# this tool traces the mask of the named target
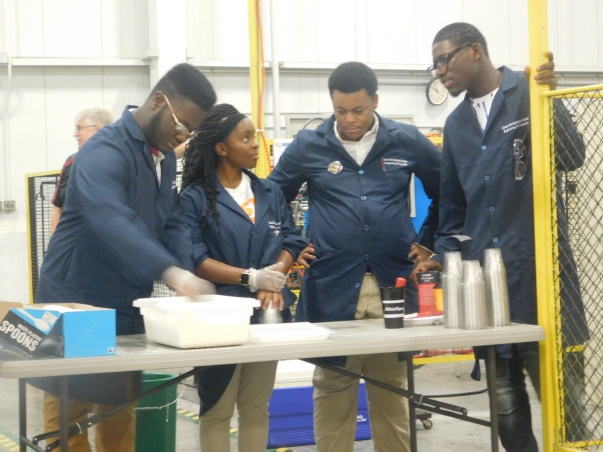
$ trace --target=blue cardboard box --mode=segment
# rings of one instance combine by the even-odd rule
[[[269,429],[268,448],[273,448],[308,445],[315,444],[313,425],[313,401],[312,396],[313,386],[301,386],[303,387],[275,388],[269,403]],[[359,389],[356,440],[367,440],[371,438],[370,424],[364,385],[361,381]]]
[[[115,310],[100,308],[78,303],[57,303],[50,306],[9,302],[0,302],[0,341],[4,344],[25,354],[30,357],[42,356],[46,354],[52,354],[67,358],[74,357],[106,356],[115,355],[116,343],[116,321]]]

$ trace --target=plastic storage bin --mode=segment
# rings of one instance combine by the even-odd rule
[[[274,449],[282,447],[301,446],[315,444],[313,425],[313,402],[312,397],[313,389],[311,385],[302,387],[280,388],[274,389],[273,394],[269,402],[269,429],[268,448]],[[371,431],[364,383],[361,382],[359,387],[356,440],[367,440],[371,438]]]
[[[199,296],[193,301],[187,297],[177,297],[142,299],[134,300],[134,306],[139,307],[143,316],[147,338],[155,342],[180,348],[194,348],[243,344],[248,340],[250,317],[253,313],[253,308],[259,306],[259,302],[255,299],[214,295]]]

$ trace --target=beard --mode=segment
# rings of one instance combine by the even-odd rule
[[[148,144],[152,147],[163,153],[169,151],[169,149],[163,149],[161,143],[159,129],[160,129],[161,115],[162,114],[158,113],[153,116],[149,122],[145,136]]]

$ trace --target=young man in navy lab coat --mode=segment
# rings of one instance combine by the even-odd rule
[[[305,274],[296,320],[322,322],[383,317],[379,286],[393,286],[397,276],[408,277],[414,266],[408,255],[414,241],[430,246],[437,223],[437,208],[439,184],[440,152],[416,127],[381,118],[375,111],[378,105],[377,78],[372,69],[360,62],[348,62],[337,67],[328,79],[334,114],[314,131],[303,129],[285,151],[269,178],[280,185],[288,202],[293,199],[303,183],[307,181],[310,219],[309,236],[315,248],[313,255],[303,254],[306,259],[313,259]],[[358,380],[318,367],[314,374],[314,426],[318,451],[352,452],[354,445]],[[373,439],[376,451],[409,451],[408,400],[380,388],[367,385]],[[396,353],[346,357],[336,361],[347,369],[401,388],[406,386],[406,362],[400,362]],[[407,201],[412,172],[420,178],[432,203],[429,213],[418,238],[412,225]],[[416,288],[411,286],[406,294],[407,312],[417,312]]]
[[[141,107],[127,106],[119,120],[97,132],[81,149],[74,160],[61,221],[52,236],[42,268],[36,298],[36,303],[75,302],[116,309],[118,335],[143,333],[144,328],[139,310],[131,305],[134,299],[150,297],[154,280],[161,278],[180,294],[193,295],[212,292],[213,285],[191,274],[191,235],[181,213],[176,187],[176,160],[173,149],[191,136],[191,132],[199,127],[207,112],[215,103],[216,95],[210,83],[204,75],[191,65],[179,64],[164,75]],[[127,374],[113,374],[111,379],[105,374],[98,376],[73,377],[70,382],[70,395],[81,400],[114,405],[124,400],[130,383]],[[135,416],[133,409],[125,409],[99,424],[96,441],[97,451],[134,451]],[[58,399],[48,393],[45,399],[45,431],[58,429]],[[84,421],[94,406],[71,400],[70,421]],[[70,451],[90,450],[86,435],[76,435],[70,439]]]
[[[537,324],[534,237],[533,190],[531,165],[530,112],[528,81],[524,73],[515,73],[506,67],[495,68],[490,60],[485,38],[474,26],[464,23],[453,23],[440,30],[434,39],[432,49],[435,73],[454,97],[466,91],[464,101],[447,117],[444,132],[439,230],[435,245],[436,255],[418,265],[415,271],[440,270],[444,252],[461,250],[464,259],[481,259],[486,248],[500,248],[506,269],[511,322]],[[538,343],[501,345],[497,347],[496,364],[500,438],[506,450],[511,452],[531,452],[539,449],[531,427],[530,405],[525,385],[524,368],[538,393],[540,388],[538,350]],[[564,323],[563,337],[564,347],[584,343],[589,337],[575,266],[568,241],[562,200],[558,196],[559,255],[562,309],[562,318],[572,320]],[[560,103],[555,103],[556,161],[558,171],[571,171],[583,165],[586,147],[566,108]],[[581,417],[584,410],[579,402],[580,386],[580,369],[565,367],[567,437],[573,439],[585,439]],[[556,89],[557,83],[551,53],[550,61],[537,68],[536,81]],[[456,238],[459,234],[468,236],[472,239],[461,243]],[[569,356],[563,366],[576,357]]]

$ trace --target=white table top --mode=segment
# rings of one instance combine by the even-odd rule
[[[544,329],[537,325],[514,324],[510,326],[475,330],[445,329],[442,325],[410,326],[400,329],[385,329],[383,319],[324,323],[318,324],[334,331],[327,339],[274,343],[249,343],[235,346],[192,349],[179,349],[150,342],[142,335],[118,337],[116,356],[81,358],[66,358],[52,357],[40,359],[29,359],[9,350],[0,348],[0,378],[21,378],[158,369],[179,368],[223,364],[309,358],[346,355],[393,352],[539,341],[544,339]]]

